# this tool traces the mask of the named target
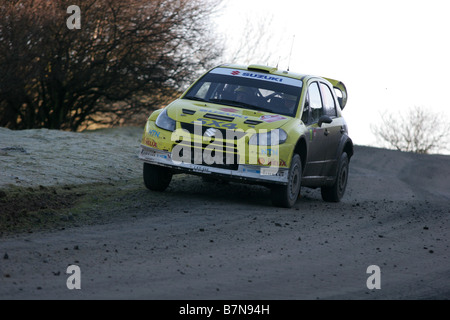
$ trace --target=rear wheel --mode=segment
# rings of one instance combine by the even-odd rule
[[[339,167],[336,178],[335,182],[332,186],[328,187],[322,187],[321,190],[322,200],[329,202],[339,202],[344,195],[346,188],[348,179],[349,167],[349,161],[347,153],[343,152],[341,156],[339,163]]]
[[[143,171],[143,177],[145,186],[149,189],[155,191],[163,191],[167,188],[170,183],[172,178],[172,174],[168,168],[152,165],[144,162]]]
[[[278,185],[272,187],[271,193],[272,201],[273,205],[286,208],[291,208],[296,202],[300,193],[301,186],[302,168],[301,160],[299,154],[294,154],[289,172],[288,183],[287,185],[278,186]]]

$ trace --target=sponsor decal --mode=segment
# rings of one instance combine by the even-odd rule
[[[283,82],[284,79],[279,77],[263,75],[264,74],[248,73],[243,73],[242,76],[245,77],[249,77],[253,78],[266,80],[269,81],[279,82],[279,83]]]
[[[269,167],[267,168],[263,168],[261,169],[261,173],[260,173],[262,176],[275,175],[278,173],[278,168]]]
[[[202,125],[215,127],[220,128],[226,128],[232,130],[237,129],[237,124],[228,122],[215,120],[211,119],[200,118],[195,121],[190,122],[193,124],[196,124],[196,122],[201,122]]]
[[[159,138],[160,136],[160,132],[155,130],[149,130],[148,134],[152,137],[154,137]]]
[[[234,113],[239,112],[239,110],[232,108],[222,108],[218,110],[220,110],[226,112]]]
[[[206,130],[205,133],[206,136],[211,137],[215,136],[217,132],[217,130],[213,128],[210,128]]]
[[[279,153],[280,152],[276,149],[260,149],[260,153],[263,155],[271,156],[272,155],[278,155]]]
[[[317,129],[311,129],[309,130],[310,136],[310,141],[313,141],[314,137],[315,138],[317,134]]]
[[[282,120],[287,119],[287,118],[280,115],[263,115],[265,116],[261,116],[260,119],[261,120],[265,122],[270,123]]]
[[[268,81],[283,82],[284,79],[280,77],[272,76],[263,74],[247,72],[241,72],[237,70],[235,70],[230,72],[230,74],[234,76],[250,77],[253,78],[266,80]]]
[[[243,170],[241,171],[251,173],[260,174],[260,170],[256,169],[253,169],[243,168]]]
[[[155,156],[155,152],[154,151],[150,151],[143,148],[141,148],[141,150],[140,155],[145,158],[147,157],[151,157]]]
[[[269,159],[269,163],[271,166],[280,167],[285,167],[287,166],[285,161],[281,159],[280,160],[274,159]]]
[[[201,166],[195,165],[192,168],[192,169],[194,172],[205,173],[211,173],[209,169],[208,168],[208,167]]]
[[[279,172],[278,167],[268,167],[266,168],[262,168],[261,171],[260,175],[269,175],[274,176],[283,177],[285,176],[285,172],[284,171],[280,171]]]
[[[269,165],[273,167],[285,167],[287,166],[285,161],[277,158],[266,158],[262,157],[258,159],[258,163],[262,165]]]
[[[249,78],[266,81],[276,83],[284,84],[298,87],[302,87],[303,83],[301,80],[288,77],[281,76],[255,72],[250,72],[243,70],[234,70],[227,68],[217,68],[209,72],[213,74],[218,74],[231,76],[238,77]]]
[[[146,138],[144,141],[144,143],[148,146],[155,148],[158,148],[158,146],[157,142],[152,139]]]
[[[141,147],[140,153],[140,157],[143,158],[148,159],[155,158],[159,158],[167,160],[171,158],[170,154],[167,153],[167,154],[158,153],[152,150],[149,150]]]

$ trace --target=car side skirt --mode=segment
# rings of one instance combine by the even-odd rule
[[[332,185],[335,181],[335,177],[333,176],[305,176],[307,177],[302,177],[302,181],[301,185],[305,187],[314,188]]]

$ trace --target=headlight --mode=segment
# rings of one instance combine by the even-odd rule
[[[156,126],[162,129],[170,131],[174,131],[176,127],[176,121],[170,118],[167,113],[167,109],[164,109],[158,116],[156,120]]]
[[[254,134],[249,140],[249,144],[252,145],[266,146],[283,144],[287,139],[287,133],[282,129],[276,129],[269,132],[263,133]]]

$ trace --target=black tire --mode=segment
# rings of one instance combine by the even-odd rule
[[[337,176],[335,182],[332,186],[328,187],[322,187],[321,190],[322,199],[327,202],[339,202],[344,195],[346,188],[348,179],[349,167],[349,159],[347,153],[343,152],[339,160]]]
[[[172,178],[172,174],[168,168],[152,165],[144,162],[143,171],[143,176],[145,187],[153,191],[164,191],[168,187],[170,183]]]
[[[296,202],[299,196],[301,187],[302,168],[301,159],[298,154],[294,154],[292,159],[291,166],[289,171],[288,184],[280,186],[278,185],[272,187],[271,194],[272,202],[274,206],[286,208],[291,208]]]

